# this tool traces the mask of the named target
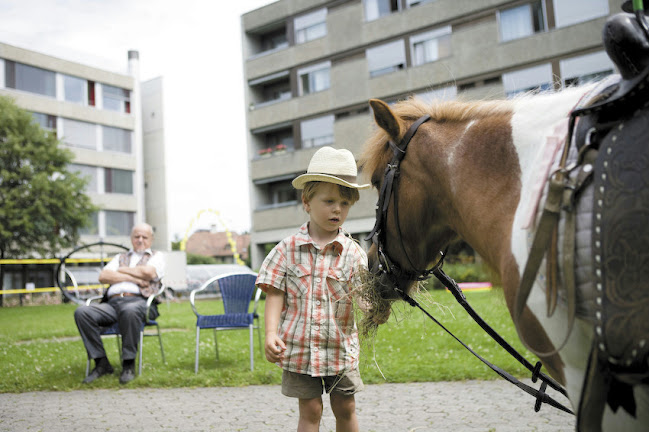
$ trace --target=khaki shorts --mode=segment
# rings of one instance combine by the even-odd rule
[[[311,399],[319,397],[326,391],[326,393],[336,393],[349,396],[363,390],[364,386],[358,368],[336,376],[314,377],[308,375],[296,373],[284,370],[282,377],[282,394],[286,396],[302,399]]]

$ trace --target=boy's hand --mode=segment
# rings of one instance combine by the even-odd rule
[[[274,363],[278,363],[283,359],[286,346],[284,342],[275,334],[271,334],[266,336],[265,347],[265,352],[266,358],[269,362]]]

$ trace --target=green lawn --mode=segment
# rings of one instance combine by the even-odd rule
[[[74,305],[51,305],[0,308],[0,392],[22,392],[40,390],[70,390],[84,388],[119,388],[117,375],[100,379],[88,386],[81,384],[85,371],[86,355],[73,319]],[[247,331],[219,332],[220,361],[216,362],[212,330],[202,332],[199,374],[194,373],[195,318],[188,301],[160,304],[161,316],[158,320],[162,328],[167,364],[162,363],[156,338],[144,338],[144,373],[126,387],[183,387],[238,386],[281,383],[281,369],[265,361],[259,350],[255,333],[255,371],[249,371]],[[373,339],[362,341],[361,373],[365,383],[430,381],[499,378],[494,373],[420,312],[403,303],[395,306],[390,321],[381,326]],[[421,293],[417,299],[441,322],[482,356],[516,376],[529,376],[525,369],[489,338],[455,301],[450,293],[440,290]],[[486,292],[466,293],[468,300],[483,318],[532,362],[537,360],[519,343],[499,288]],[[115,341],[107,339],[104,343],[113,366],[120,366]],[[221,308],[221,303],[215,300],[202,300],[199,305],[200,311]],[[259,307],[263,315],[263,301]]]

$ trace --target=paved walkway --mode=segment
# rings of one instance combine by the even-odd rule
[[[213,431],[282,432],[295,430],[297,425],[297,401],[281,395],[279,386],[251,386],[239,388],[197,388],[133,390],[89,390],[65,392],[36,392],[17,394],[0,394],[0,431],[35,431],[56,432],[81,431],[136,432],[159,431]],[[574,431],[574,417],[546,405],[537,414],[533,409],[534,399],[511,384],[501,381],[479,381],[367,385],[365,390],[357,395],[357,410],[361,431],[376,432],[415,431],[419,432],[438,431],[524,432],[531,431],[553,432]],[[335,419],[325,398],[325,410],[320,431],[335,431]],[[551,394],[560,402],[568,404],[561,395]]]

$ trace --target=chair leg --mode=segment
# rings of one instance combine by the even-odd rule
[[[214,332],[214,338],[215,344],[216,358],[217,362],[219,359],[218,343],[217,338],[217,330],[215,327]]]
[[[254,337],[253,339],[254,328],[253,324],[249,324],[249,337],[250,357],[250,370],[253,371],[254,369],[254,359],[253,361],[254,354],[253,345],[254,347],[253,341]]]
[[[264,351],[262,349],[261,330],[258,322],[256,327],[258,336],[258,342],[260,354],[260,355],[263,359],[263,355]]]
[[[195,358],[195,373],[196,375],[198,371],[199,359],[199,341],[200,331],[200,327],[196,326],[196,339]]]
[[[138,349],[139,353],[138,359],[139,357],[138,374],[138,375],[142,375],[143,352],[144,327],[140,332],[139,344]]]
[[[117,347],[119,355],[120,363],[121,365],[122,361],[122,342],[120,333],[115,335],[116,339]]]
[[[90,371],[91,360],[89,357],[87,360],[86,371],[85,375],[86,377],[88,376]]]
[[[166,364],[166,360],[164,352],[160,329],[158,325],[156,325],[157,330],[157,334],[159,341],[160,348],[161,352],[161,356],[164,364]]]

